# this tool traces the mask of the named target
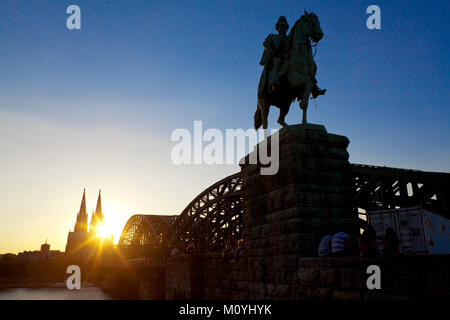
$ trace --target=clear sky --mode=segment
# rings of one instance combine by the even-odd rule
[[[173,165],[170,159],[170,135],[175,128],[193,129],[193,120],[202,120],[204,128],[250,128],[256,105],[257,86],[262,69],[259,65],[264,38],[270,33],[275,33],[274,26],[280,15],[285,15],[292,26],[305,9],[318,15],[325,35],[318,47],[316,58],[319,86],[328,90],[326,95],[310,105],[309,122],[324,124],[329,132],[348,136],[351,142],[349,149],[351,162],[435,171],[450,172],[449,50],[450,46],[450,3],[446,1],[222,1],[91,1],[1,0],[0,9],[0,253],[38,249],[47,236],[53,249],[64,250],[68,231],[72,229],[81,200],[82,190],[86,187],[88,211],[93,211],[100,187],[106,222],[113,226],[116,242],[127,219],[134,213],[157,214],[178,214],[201,191],[216,181],[239,170],[238,165]],[[81,7],[82,30],[69,31],[66,27],[66,9],[71,3]],[[365,9],[373,3],[381,7],[381,30],[367,30]],[[302,115],[294,104],[286,120],[290,124],[299,123]],[[271,109],[270,122],[274,127],[279,110]]]

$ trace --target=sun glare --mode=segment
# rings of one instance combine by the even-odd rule
[[[97,236],[103,239],[113,237],[114,244],[118,241],[124,225],[127,220],[121,219],[120,210],[114,210],[114,208],[107,208],[104,212],[108,212],[106,217],[102,224],[97,227],[96,232]],[[123,213],[122,216],[126,216]]]
[[[102,238],[110,238],[113,234],[113,230],[109,229],[107,224],[101,224],[101,225],[97,227],[97,231],[96,232],[97,236],[101,237]]]
[[[104,212],[106,212],[102,230],[102,234],[106,234],[108,238],[112,233],[114,239],[114,243],[118,243],[123,229],[129,217],[127,209],[122,207],[121,205],[116,203],[112,203],[111,205],[105,204],[104,208]]]

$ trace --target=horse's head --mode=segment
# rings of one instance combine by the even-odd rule
[[[318,17],[313,13],[307,13],[305,9],[304,13],[305,13],[304,19],[305,17],[305,24],[307,27],[307,36],[312,39],[312,41],[316,42],[316,43],[320,41],[323,37],[323,32],[320,26],[320,23]]]

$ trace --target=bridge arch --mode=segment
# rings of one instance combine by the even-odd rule
[[[172,236],[173,224],[177,216],[151,215],[143,215],[135,214],[127,222],[122,232],[118,245],[118,249],[123,257],[127,260],[147,260],[151,259],[160,260],[165,258],[168,250],[171,236]]]
[[[239,239],[242,235],[242,210],[241,187],[241,173],[235,173],[213,184],[202,192],[190,202],[180,215],[173,216],[151,215],[133,215],[127,222],[122,232],[118,245],[121,255],[128,260],[163,259],[169,254],[171,248],[175,246],[181,241],[186,244],[191,241],[195,244],[198,251],[207,252],[219,252],[223,249],[228,234],[232,234]]]
[[[227,177],[217,182],[206,189],[190,202],[177,218],[173,226],[173,232],[172,243],[174,244],[178,241],[182,241],[186,242],[193,241],[199,250],[203,252],[220,252],[224,247],[226,240],[228,234],[232,234],[237,238],[242,237],[242,197],[241,187],[242,181],[240,171]]]

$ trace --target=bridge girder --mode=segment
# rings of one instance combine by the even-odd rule
[[[242,181],[240,171],[219,181],[206,189],[191,201],[187,207],[177,216],[143,215],[135,215],[130,218],[124,228],[119,243],[119,248],[134,258],[153,257],[157,255],[161,260],[166,258],[170,249],[180,241],[186,242],[193,241],[199,251],[205,252],[222,250],[225,244],[227,235],[232,234],[238,238],[242,237],[242,216],[243,212],[241,187]],[[351,164],[351,172],[354,184],[354,204],[355,212],[361,209],[366,211],[382,209],[418,206],[450,218],[450,174],[355,164]],[[365,222],[361,220],[361,225],[365,226]]]
[[[160,260],[165,258],[172,234],[172,226],[177,216],[149,215],[133,215],[127,222],[122,232],[118,245],[118,249],[121,255],[128,260],[139,259],[151,259]]]

